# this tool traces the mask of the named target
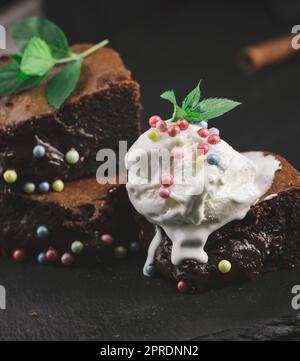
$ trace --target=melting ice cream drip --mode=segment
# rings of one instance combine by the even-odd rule
[[[270,155],[266,156],[260,152],[238,153],[224,141],[220,139],[216,128],[208,129],[195,125],[190,125],[185,129],[180,131],[180,135],[169,132],[151,129],[144,133],[140,137],[128,152],[128,160],[136,151],[143,150],[149,155],[153,148],[166,149],[173,154],[179,153],[179,158],[196,146],[200,151],[193,164],[189,162],[185,166],[196,166],[197,172],[196,181],[185,184],[178,184],[172,180],[165,183],[162,179],[161,184],[145,184],[142,176],[132,174],[129,166],[127,189],[131,201],[137,211],[146,217],[148,221],[156,225],[157,232],[152,241],[148,251],[148,257],[144,269],[153,262],[156,250],[160,243],[163,229],[172,242],[171,262],[176,265],[187,259],[193,259],[201,263],[205,263],[209,260],[204,248],[209,235],[231,221],[243,219],[251,207],[271,186],[276,170],[280,168],[280,162]],[[150,178],[150,182],[159,170],[158,165]],[[175,156],[173,170],[176,165],[176,158]]]

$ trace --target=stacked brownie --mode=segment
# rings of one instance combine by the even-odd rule
[[[130,72],[126,69],[118,53],[108,47],[97,51],[84,60],[80,81],[72,95],[60,109],[55,110],[46,101],[44,84],[21,94],[0,98],[0,170],[1,174],[0,193],[0,249],[2,254],[11,255],[17,260],[35,258],[44,263],[60,258],[65,265],[73,263],[74,259],[100,260],[111,255],[118,257],[126,256],[128,246],[136,239],[133,212],[127,200],[127,195],[123,186],[115,184],[99,185],[96,180],[96,171],[100,164],[96,159],[97,152],[104,147],[118,151],[119,141],[128,140],[128,148],[140,133],[140,100],[139,85],[132,80]],[[91,45],[77,45],[71,48],[75,52],[82,52]],[[0,66],[12,60],[9,57],[1,57]]]

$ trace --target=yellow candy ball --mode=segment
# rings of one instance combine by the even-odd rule
[[[6,170],[3,175],[3,178],[5,182],[11,184],[11,183],[15,183],[17,181],[18,177],[18,176],[15,170]]]
[[[226,273],[230,272],[232,266],[230,262],[227,260],[221,260],[218,265],[218,268],[220,272],[225,274]]]
[[[53,182],[52,185],[52,189],[56,192],[62,192],[64,189],[64,182],[60,180],[57,180]]]
[[[151,141],[156,142],[160,140],[161,138],[161,136],[159,132],[155,129],[151,129],[148,133],[148,137]]]

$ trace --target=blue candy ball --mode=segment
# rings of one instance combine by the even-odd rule
[[[213,127],[209,129],[210,134],[220,135],[220,132],[218,128]]]
[[[207,156],[207,160],[208,164],[213,165],[218,165],[220,161],[220,159],[218,155],[214,154],[210,154]]]
[[[130,251],[133,253],[135,253],[139,251],[140,247],[139,243],[137,242],[132,242],[130,245]]]
[[[46,152],[45,147],[41,145],[38,145],[33,148],[33,155],[34,157],[39,159],[44,157]]]
[[[201,123],[200,121],[198,125],[203,128],[208,128],[208,123],[205,121],[201,121]]]
[[[39,184],[38,188],[40,193],[48,193],[50,189],[50,184],[47,182],[43,182]]]
[[[146,266],[145,271],[148,276],[153,277],[157,274],[157,271],[155,265],[151,264],[151,265]]]
[[[37,258],[38,262],[41,264],[46,264],[47,262],[47,258],[45,253],[43,252],[39,254]]]
[[[36,231],[37,237],[40,238],[44,238],[48,237],[49,233],[48,228],[45,226],[39,226]]]

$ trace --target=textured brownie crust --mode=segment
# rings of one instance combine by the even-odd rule
[[[10,255],[16,249],[24,249],[28,257],[35,257],[39,252],[46,251],[49,247],[53,247],[61,253],[70,251],[70,246],[76,239],[84,243],[84,252],[80,254],[80,260],[90,262],[111,258],[114,248],[119,245],[126,246],[137,238],[137,233],[134,221],[133,209],[130,204],[125,187],[118,185],[99,185],[95,179],[84,179],[84,180],[69,182],[63,193],[50,193],[46,195],[36,195],[30,196],[12,193],[4,196],[1,203],[0,218],[0,248],[2,255]],[[40,225],[44,225],[49,229],[50,235],[47,239],[37,239],[36,230]],[[112,234],[115,243],[110,247],[101,242],[101,234]]]
[[[252,278],[260,273],[281,268],[291,268],[300,267],[300,173],[294,168],[282,157],[275,155],[281,162],[282,169],[277,172],[272,186],[256,205],[252,207],[243,221],[233,221],[212,234],[208,239],[205,249],[209,256],[209,263],[201,264],[193,260],[187,260],[177,267],[172,264],[170,260],[172,241],[164,234],[162,242],[156,252],[155,263],[162,274],[169,278],[185,282],[189,292],[199,292]],[[144,245],[149,244],[155,232],[154,227],[144,220],[140,236]],[[217,267],[219,262],[224,259],[230,261],[232,265],[231,271],[226,274],[220,273]]]
[[[0,98],[0,172],[12,168],[16,170],[21,181],[51,181],[57,178],[68,180],[78,179],[93,174],[99,165],[96,161],[96,154],[99,149],[108,147],[117,150],[119,140],[127,140],[130,146],[140,133],[140,110],[141,112],[139,85],[131,79],[130,73],[124,66],[118,53],[108,48],[103,48],[86,58],[83,64],[82,72],[78,86],[72,95],[60,109],[56,111],[48,104],[45,98],[45,84],[21,94]],[[76,165],[70,166],[64,161],[64,155],[70,148],[75,148],[81,156],[80,160]],[[39,144],[43,145],[46,149],[46,156],[42,159],[35,159],[32,154],[33,147]],[[82,52],[90,45],[77,45],[71,48],[75,52]],[[1,57],[0,66],[11,60],[6,57]]]

